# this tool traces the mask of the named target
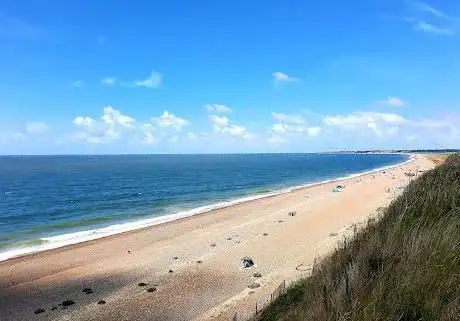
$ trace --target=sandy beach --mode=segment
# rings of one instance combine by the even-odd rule
[[[326,255],[344,235],[352,234],[354,227],[364,224],[370,216],[376,215],[379,208],[387,205],[411,179],[405,173],[416,173],[432,168],[436,165],[425,156],[418,155],[413,162],[382,171],[340,181],[300,189],[284,194],[251,201],[172,222],[147,228],[0,262],[0,320],[230,320],[235,312],[244,314],[253,311],[255,303],[265,299],[283,280],[295,278],[304,272],[298,270],[308,270],[316,258]],[[241,260],[246,255],[254,259],[256,266],[249,269],[242,269]],[[332,192],[337,183],[346,186],[342,191]],[[247,287],[256,281],[261,286],[252,290]],[[67,299],[75,303],[68,306],[58,305]],[[37,314],[33,312],[40,308],[46,311]],[[81,292],[85,288],[91,289],[90,293]],[[257,271],[262,277],[253,277]],[[101,299],[106,303],[97,304]],[[293,217],[288,212],[296,212]],[[146,286],[138,286],[142,281]]]

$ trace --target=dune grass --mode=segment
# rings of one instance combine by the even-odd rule
[[[337,250],[315,267],[311,277],[295,285],[271,304],[257,319],[261,321],[308,320],[396,320],[404,321],[421,320],[460,320],[460,155],[449,156],[445,163],[432,170],[425,173],[416,180],[410,183],[406,190],[383,211],[379,219],[370,220],[365,228],[356,232],[352,238],[343,241]]]

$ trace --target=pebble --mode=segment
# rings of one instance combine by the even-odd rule
[[[259,278],[262,277],[261,273],[257,272],[253,274],[253,277]]]
[[[34,311],[35,314],[39,314],[44,312],[46,311],[42,308],[39,308]]]
[[[66,300],[62,302],[62,306],[66,307],[69,306],[73,305],[75,302],[72,300]]]

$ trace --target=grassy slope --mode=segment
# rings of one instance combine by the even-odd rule
[[[344,241],[334,253],[315,268],[312,277],[293,287],[271,305],[258,319],[263,321],[276,320],[428,320],[460,320],[460,155],[449,156],[444,164],[424,174],[418,179],[410,184],[402,195],[395,200],[383,213],[381,219],[369,222],[366,228],[356,233],[352,239]]]

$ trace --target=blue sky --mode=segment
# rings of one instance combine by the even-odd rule
[[[0,154],[212,153],[231,152],[310,152],[330,150],[360,149],[460,147],[460,5],[454,1],[417,2],[388,0],[332,1],[115,1],[102,0],[30,1],[2,0],[0,6]]]

